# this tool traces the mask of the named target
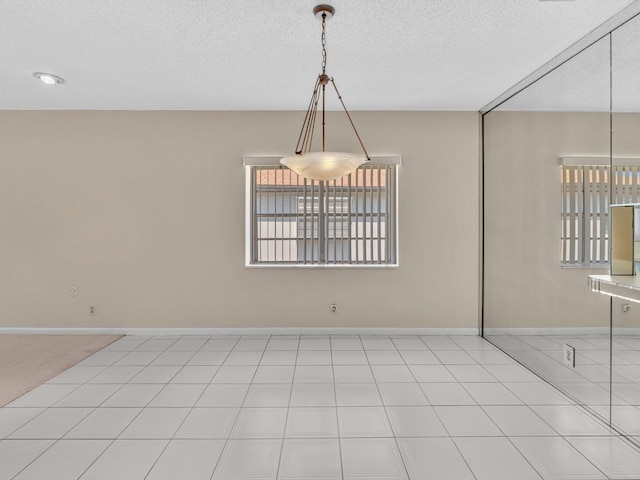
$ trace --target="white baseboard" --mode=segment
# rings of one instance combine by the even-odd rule
[[[497,336],[516,335],[526,336],[531,335],[610,335],[610,327],[559,327],[557,328],[551,327],[545,328],[485,328],[484,331],[485,336],[489,336],[493,335]]]
[[[351,328],[347,327],[341,328],[299,328],[295,327],[261,328],[127,328],[123,327],[97,328],[38,328],[0,327],[0,334],[43,334],[76,335],[99,334],[118,335],[328,335],[332,334],[357,335],[469,335],[478,336],[480,331],[476,328]]]

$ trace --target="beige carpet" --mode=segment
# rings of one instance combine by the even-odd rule
[[[62,335],[0,334],[0,407],[38,386],[118,339],[121,335]]]

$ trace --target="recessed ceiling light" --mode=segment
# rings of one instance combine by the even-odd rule
[[[49,85],[60,84],[64,83],[66,81],[64,79],[58,76],[52,74],[40,72],[36,72],[32,75],[44,83]]]

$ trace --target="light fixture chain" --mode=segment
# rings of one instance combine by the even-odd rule
[[[322,74],[325,74],[326,68],[327,53],[326,50],[326,13],[323,13],[322,16]]]

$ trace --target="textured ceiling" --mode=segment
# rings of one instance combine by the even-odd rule
[[[141,109],[228,110],[305,109],[320,66],[320,25],[310,12],[317,2],[304,0],[49,0],[0,0],[0,109]],[[328,22],[329,75],[333,75],[350,110],[477,110],[629,4],[632,0],[586,0],[564,1],[510,0],[335,0],[336,16]],[[31,76],[34,71],[50,72],[67,79],[64,85],[46,87]]]

